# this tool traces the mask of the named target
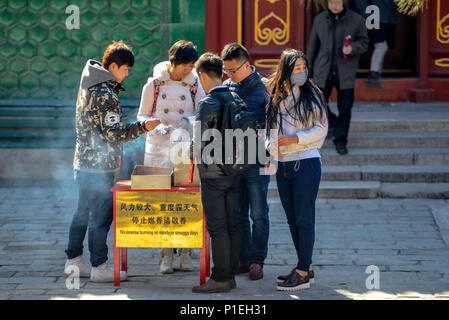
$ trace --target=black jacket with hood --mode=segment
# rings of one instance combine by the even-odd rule
[[[194,134],[194,144],[200,144],[201,153],[198,153],[197,156],[202,155],[205,147],[211,143],[213,143],[213,140],[207,141],[202,141],[201,138],[206,130],[215,129],[221,132],[221,127],[224,105],[227,101],[234,99],[230,91],[228,86],[220,86],[212,89],[205,98],[201,100],[198,106],[195,120],[201,122],[201,130],[195,131]],[[204,163],[204,158],[200,159],[197,159],[198,165],[197,164],[201,179],[216,179],[228,177],[216,163],[208,164]],[[216,96],[219,96],[222,101],[219,101]]]

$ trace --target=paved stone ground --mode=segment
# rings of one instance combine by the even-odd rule
[[[229,293],[208,295],[192,294],[191,287],[199,283],[199,251],[196,251],[196,271],[169,275],[158,274],[158,249],[129,249],[129,281],[123,282],[118,289],[111,284],[96,284],[82,278],[80,290],[67,290],[63,273],[68,228],[76,205],[77,192],[74,185],[38,187],[9,186],[2,184],[0,190],[0,299],[219,299],[275,299],[449,299],[449,249],[443,234],[448,232],[449,200],[384,199],[364,200],[351,200],[319,199],[317,204],[316,239],[313,261],[317,281],[310,289],[291,293],[277,292],[275,282],[276,276],[290,271],[296,260],[285,217],[278,199],[270,199],[271,231],[264,279],[252,282],[244,274],[237,277],[238,288]],[[366,279],[371,275],[365,272],[368,265],[375,265],[380,269],[379,290],[366,289]],[[112,259],[112,232],[109,241],[111,263]]]

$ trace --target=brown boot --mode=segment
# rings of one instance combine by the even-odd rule
[[[250,269],[248,265],[245,265],[240,262],[238,264],[237,274],[248,273]]]
[[[200,286],[197,286],[192,288],[192,292],[197,293],[212,293],[225,292],[229,292],[231,288],[230,285],[230,281],[218,282],[212,279],[209,279],[206,283]]]
[[[252,280],[257,280],[262,279],[264,275],[262,266],[258,264],[254,263],[255,264],[251,264],[249,274],[249,278]]]

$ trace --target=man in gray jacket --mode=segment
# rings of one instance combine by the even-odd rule
[[[307,52],[307,56],[310,62],[310,72],[314,81],[322,90],[327,101],[335,85],[338,93],[337,107],[339,112],[338,116],[329,111],[329,131],[333,133],[333,140],[338,154],[347,154],[347,140],[351,116],[351,111],[354,100],[354,90],[356,74],[360,55],[367,50],[369,42],[365,21],[361,16],[350,10],[344,5],[343,0],[328,0],[328,10],[317,15],[314,20]],[[350,36],[349,45],[345,47],[345,39]]]

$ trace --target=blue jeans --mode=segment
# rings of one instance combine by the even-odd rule
[[[311,264],[315,237],[315,204],[318,193],[319,185],[321,177],[321,163],[320,158],[311,158],[298,161],[280,162],[276,173],[277,185],[282,205],[286,215],[292,238],[298,257],[297,269],[308,272]]]
[[[249,265],[256,263],[262,266],[267,256],[268,249],[269,227],[269,210],[267,200],[268,187],[270,176],[259,174],[259,167],[255,167],[248,170],[245,174],[240,177],[240,183],[237,192],[237,214],[240,236],[240,262],[245,265]],[[251,207],[251,211],[250,216],[253,223],[251,232],[249,213]]]
[[[115,173],[110,173],[100,174],[83,172],[75,170],[74,176],[79,190],[78,207],[70,226],[68,247],[66,252],[68,259],[72,259],[83,254],[83,243],[87,230],[88,236],[88,245],[90,253],[90,261],[92,266],[96,267],[107,261],[108,248],[106,243],[109,230],[113,220],[113,195],[110,189],[114,184],[114,177]]]

